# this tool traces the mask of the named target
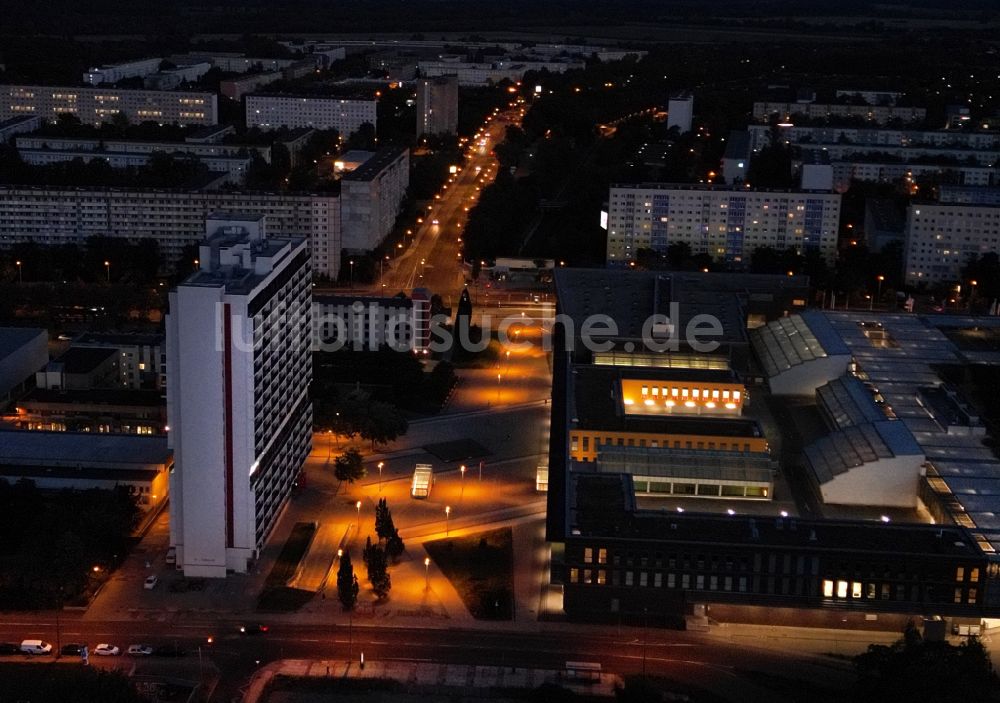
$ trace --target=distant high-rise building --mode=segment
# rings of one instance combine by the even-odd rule
[[[170,293],[167,321],[167,396],[170,447],[174,450],[175,469],[170,478],[170,544],[176,548],[177,563],[187,576],[223,577],[230,571],[245,572],[268,537],[311,448],[312,408],[308,392],[311,380],[311,276],[308,246],[306,238],[267,238],[265,216],[216,213],[207,218],[207,237],[200,246],[198,270]]]
[[[693,113],[693,96],[689,93],[679,93],[670,97],[668,104],[667,128],[677,127],[681,134],[691,131],[692,127]]]
[[[447,75],[434,78],[420,79],[417,84],[417,96],[416,100],[417,122],[416,133],[418,137],[425,134],[451,134],[457,132],[458,116],[458,76]]]

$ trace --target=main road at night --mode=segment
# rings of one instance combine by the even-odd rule
[[[193,615],[173,622],[96,622],[62,618],[62,642],[111,642],[123,648],[130,643],[178,644],[188,650],[188,660],[198,669],[198,646],[205,661],[218,667],[222,675],[212,701],[234,701],[259,666],[281,659],[357,659],[363,651],[366,661],[409,661],[561,669],[567,661],[599,662],[605,671],[622,675],[645,673],[685,682],[737,701],[778,701],[787,699],[759,685],[770,676],[800,679],[837,688],[848,686],[853,677],[848,664],[813,655],[776,651],[705,634],[645,628],[538,623],[534,631],[514,630],[510,623],[483,623],[483,629],[424,628],[377,626],[356,618],[352,624],[311,624],[271,620],[268,634],[248,638],[238,633],[239,620],[200,619]],[[0,620],[0,638],[11,641],[54,634],[54,618],[7,617]],[[129,661],[127,657],[91,659],[92,665],[120,666]],[[215,642],[207,644],[209,634]]]

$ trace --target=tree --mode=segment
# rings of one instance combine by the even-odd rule
[[[385,498],[380,498],[376,505],[375,512],[375,526],[376,532],[380,540],[386,540],[394,533],[395,529],[392,517]]]
[[[388,562],[386,552],[380,546],[370,544],[370,537],[369,539],[369,546],[366,547],[366,563],[368,579],[372,587],[374,592],[379,599],[385,598],[388,594],[391,588],[391,580],[388,571]]]
[[[391,535],[387,538],[385,550],[387,554],[395,563],[405,550],[405,545],[399,534],[398,529],[393,528]]]
[[[351,448],[336,458],[334,473],[336,478],[341,481],[346,481],[351,483],[362,478],[366,475],[366,471],[361,454],[355,449]]]
[[[359,591],[359,586],[357,578],[354,572],[349,551],[345,550],[340,559],[340,564],[337,575],[337,586],[338,598],[342,604],[345,610],[351,610],[355,606]]]
[[[956,703],[969,700],[987,700],[997,684],[988,651],[977,638],[972,638],[958,646],[942,641],[928,641],[923,639],[915,626],[910,622],[901,639],[889,646],[872,644],[866,652],[854,658],[854,663],[858,674],[857,695],[852,699],[862,701],[904,701],[908,703],[933,702]]]

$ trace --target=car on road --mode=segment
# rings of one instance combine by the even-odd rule
[[[128,646],[126,653],[131,656],[150,656],[154,653],[154,649],[151,645],[145,644],[133,644]]]
[[[255,635],[266,634],[269,630],[269,626],[258,623],[250,623],[239,626],[239,631],[241,635]]]
[[[62,646],[59,652],[63,655],[81,655],[85,645],[77,643],[69,643]]]
[[[23,640],[20,646],[20,651],[25,654],[34,655],[50,654],[54,646],[41,640]]]
[[[158,583],[158,577],[155,575],[150,575],[145,579],[143,588],[146,590],[153,590]]]
[[[93,650],[93,654],[100,656],[118,656],[121,652],[118,646],[106,643],[99,643]]]
[[[15,643],[0,643],[0,656],[15,655],[20,653],[20,647]]]
[[[435,219],[432,220],[432,224],[435,225],[439,225],[439,220],[435,218]]]

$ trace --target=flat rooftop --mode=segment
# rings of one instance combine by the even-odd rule
[[[650,271],[620,271],[605,269],[575,269],[557,268],[554,273],[560,312],[572,318],[578,334],[585,321],[600,316],[609,316],[617,327],[617,334],[605,334],[595,331],[594,338],[642,339],[644,325],[653,314],[669,317],[672,311],[671,304],[676,303],[679,320],[671,320],[680,339],[684,340],[684,332],[693,317],[706,314],[714,316],[722,326],[722,335],[700,337],[705,341],[743,344],[747,342],[745,317],[732,283],[724,281],[727,275],[711,279],[712,274],[686,274]]]
[[[47,330],[41,328],[21,327],[0,327],[0,359],[5,358],[23,347],[41,335],[48,341],[48,335]]]
[[[82,433],[0,430],[0,464],[13,465],[31,465],[109,468],[117,466],[130,467],[168,464],[172,455],[165,436],[143,436]]]
[[[61,364],[64,372],[68,374],[85,374],[93,371],[104,363],[111,357],[117,356],[118,349],[109,347],[72,347],[55,360],[55,363]]]
[[[29,403],[42,404],[63,404],[105,406],[126,406],[147,408],[165,406],[165,400],[160,391],[152,390],[94,389],[68,390],[35,388],[17,402],[18,406]]]
[[[345,181],[371,181],[407,151],[407,147],[387,147],[379,150],[355,169],[347,173],[341,178]]]
[[[698,416],[624,415],[620,392],[620,372],[618,367],[576,366],[572,375],[574,385],[571,395],[573,406],[571,410],[575,428],[586,430],[601,430],[648,433],[740,437],[764,437],[758,421],[745,417],[717,416]],[[665,381],[672,377],[669,372],[661,374]],[[645,377],[656,377],[652,373]]]
[[[568,492],[570,500],[569,534],[617,539],[655,540],[660,543],[697,544],[765,545],[813,550],[845,550],[855,553],[959,556],[979,554],[978,546],[965,529],[947,526],[836,520],[806,520],[799,518],[734,516],[637,510],[629,494],[631,479],[623,475],[575,473],[569,476]]]

